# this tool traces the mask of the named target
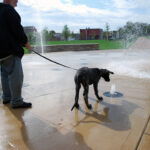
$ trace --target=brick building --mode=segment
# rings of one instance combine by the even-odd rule
[[[94,40],[103,39],[103,30],[101,29],[92,29],[88,28],[86,29],[80,29],[80,39],[83,40]]]

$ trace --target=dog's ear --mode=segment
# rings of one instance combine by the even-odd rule
[[[110,74],[114,74],[114,72],[110,71],[109,72]]]

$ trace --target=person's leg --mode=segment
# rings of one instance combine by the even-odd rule
[[[23,74],[21,60],[20,58],[14,56],[14,60],[13,71],[10,73],[9,73],[8,77],[9,81],[9,85],[11,93],[11,105],[14,106],[18,106],[22,104],[23,103],[23,99],[21,95],[22,86],[23,82]]]
[[[8,59],[1,62],[1,79],[2,89],[3,93],[2,91],[2,96],[3,104],[6,104],[10,102],[11,98],[11,94],[9,86],[9,82],[8,77],[9,72],[13,71],[12,70],[13,65],[13,61],[12,57],[10,58],[8,58]]]
[[[22,93],[23,76],[23,72],[22,68],[21,59],[18,57],[14,57],[14,63],[13,70],[8,76],[9,81],[9,85],[11,93],[11,104],[12,108],[24,108],[31,107],[31,103],[29,103],[23,102]]]

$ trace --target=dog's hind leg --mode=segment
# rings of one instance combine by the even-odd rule
[[[88,103],[88,94],[89,88],[88,83],[82,83],[84,88],[84,90],[83,94],[86,105],[88,108],[88,109],[92,109],[92,105]]]
[[[95,94],[98,100],[102,101],[103,99],[103,97],[100,97],[98,94],[98,83],[94,83],[96,84],[93,84]]]
[[[71,111],[75,108],[73,107],[79,108],[78,100],[79,98],[79,93],[81,86],[81,84],[80,83],[76,83],[76,89],[75,102],[71,110]]]

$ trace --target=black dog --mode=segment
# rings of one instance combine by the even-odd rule
[[[79,91],[81,87],[81,83],[83,86],[84,90],[83,94],[86,105],[90,110],[92,108],[91,104],[88,103],[88,97],[89,85],[93,84],[95,94],[98,99],[99,100],[103,100],[103,98],[98,95],[98,83],[101,77],[103,77],[105,81],[109,82],[110,80],[109,76],[110,74],[114,74],[114,73],[106,69],[93,68],[83,67],[79,69],[78,69],[74,78],[75,83],[76,87],[75,103],[74,104],[71,110],[71,111],[75,108],[73,107],[79,108],[78,100],[79,96]]]

